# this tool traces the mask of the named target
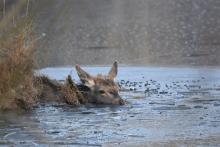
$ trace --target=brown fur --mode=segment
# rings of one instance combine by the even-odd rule
[[[122,105],[125,103],[123,99],[119,96],[119,88],[117,84],[115,83],[114,78],[116,77],[117,73],[117,62],[114,62],[114,63],[108,75],[106,76],[99,74],[95,77],[92,76],[85,71],[79,66],[77,64],[76,69],[78,74],[81,81],[84,86],[88,87],[89,90],[86,93],[87,98],[88,96],[88,100],[90,103],[105,104],[118,104]]]
[[[78,89],[74,82],[73,81],[70,75],[68,75],[67,79],[64,85],[55,80],[52,80],[47,77],[43,76],[35,77],[36,80],[37,78],[38,84],[39,85],[41,85],[40,100],[42,102],[57,102],[61,103],[66,102],[67,104],[74,105],[84,104],[87,102],[86,100]]]

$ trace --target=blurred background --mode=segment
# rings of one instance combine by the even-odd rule
[[[114,60],[118,60],[120,64],[151,66],[157,65],[162,66],[172,66],[181,65],[185,66],[200,65],[219,65],[220,61],[220,0],[124,0],[18,0],[0,0],[0,19],[17,6],[19,2],[23,1],[23,8],[19,15],[11,20],[12,24],[14,19],[30,15],[33,16],[33,22],[36,35],[39,39],[36,46],[35,58],[39,67],[58,66],[64,66],[77,64],[88,65],[110,65]]]

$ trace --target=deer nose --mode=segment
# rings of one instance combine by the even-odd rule
[[[121,98],[122,97],[118,95],[117,100],[118,98],[118,104],[120,105],[124,105],[125,103],[125,101]]]
[[[124,100],[120,98],[119,101],[120,106],[121,105],[125,105],[125,101]]]

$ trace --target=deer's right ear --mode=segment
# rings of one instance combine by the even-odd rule
[[[94,86],[95,84],[93,79],[92,76],[85,71],[78,65],[76,65],[76,68],[75,66],[78,75],[82,83],[87,86],[90,87]]]

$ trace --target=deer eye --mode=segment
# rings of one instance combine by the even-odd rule
[[[100,94],[104,94],[106,92],[104,90],[100,90],[99,92]]]
[[[110,92],[111,95],[116,96],[117,96],[117,92]]]

